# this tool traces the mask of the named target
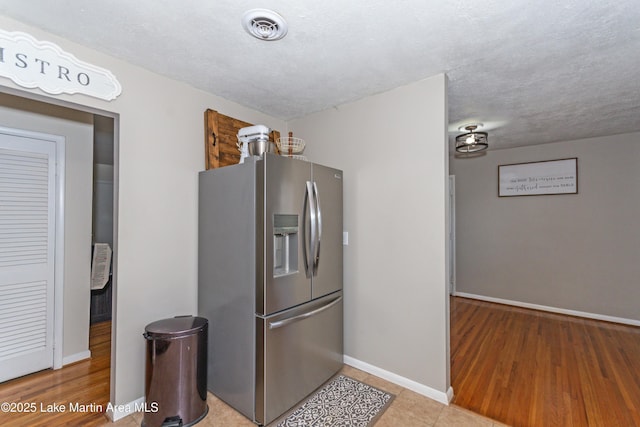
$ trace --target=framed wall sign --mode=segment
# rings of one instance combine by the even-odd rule
[[[57,95],[62,93],[71,94],[79,93],[110,101],[119,96],[122,90],[120,83],[110,71],[80,60],[70,53],[64,51],[54,43],[37,40],[28,34],[20,32],[8,32],[0,29],[0,77],[10,78],[16,84],[29,89],[38,88],[49,94]]]
[[[577,158],[563,159],[504,165],[498,166],[498,179],[499,183],[498,196],[503,197],[539,195],[574,194],[578,193]]]

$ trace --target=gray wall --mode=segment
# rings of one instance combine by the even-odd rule
[[[357,360],[408,379],[438,392],[417,388],[441,400],[449,389],[448,318],[448,300],[445,263],[447,219],[445,201],[448,158],[446,132],[446,79],[444,74],[290,122],[290,129],[308,143],[304,153],[311,161],[331,165],[344,171],[344,227],[349,233],[349,245],[344,248],[345,340],[345,354]]]
[[[640,133],[491,151],[481,158],[451,160],[451,171],[456,177],[456,201],[457,291],[478,295],[626,319],[640,320],[640,264],[638,256],[640,245],[640,228],[637,221],[640,216]],[[578,157],[579,194],[499,198],[497,194],[497,165],[564,158]]]
[[[113,165],[94,164],[93,187],[93,207],[92,230],[92,243],[108,243],[113,250],[113,206],[114,186]]]
[[[94,195],[93,200],[93,230],[92,243],[108,243],[113,250],[113,207],[114,185],[114,119],[98,115],[94,115],[94,158],[93,191]]]

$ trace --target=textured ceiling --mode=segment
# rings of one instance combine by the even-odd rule
[[[393,2],[378,0],[326,0],[321,2],[230,0],[120,0],[102,1],[70,0],[0,0],[0,13],[225,98],[282,119],[293,119],[442,73],[449,76],[449,116],[451,136],[464,123],[481,121],[489,133],[490,149],[510,147],[640,131],[640,3],[636,0],[599,1],[515,0],[400,0]],[[252,8],[269,8],[281,14],[289,24],[289,34],[281,41],[266,42],[250,37],[241,26],[242,13]]]

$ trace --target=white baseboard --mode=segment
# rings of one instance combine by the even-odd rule
[[[105,413],[110,418],[112,422],[115,422],[138,411],[145,406],[145,400],[144,396],[129,403],[120,405],[116,405],[109,403],[107,405]]]
[[[451,387],[444,393],[427,386],[393,373],[361,361],[344,354],[343,359],[344,363],[351,366],[396,384],[432,399],[444,404],[449,405],[454,395]],[[108,404],[105,412],[113,423],[139,410],[145,403],[145,398],[141,397],[131,402],[121,405],[116,405]]]
[[[559,308],[528,303],[497,298],[461,292],[457,292],[453,295],[455,296],[497,303],[519,307],[533,309],[549,312],[568,315],[585,318],[610,322],[636,326],[640,326],[640,320],[636,320],[598,314]]]
[[[91,357],[91,353],[90,350],[87,350],[82,352],[63,357],[63,361],[62,362],[63,366],[83,360],[87,359]]]
[[[450,386],[446,393],[437,390],[430,387],[383,369],[369,364],[344,354],[343,359],[344,363],[351,366],[396,384],[432,399],[444,404],[448,406],[453,397],[453,390]]]

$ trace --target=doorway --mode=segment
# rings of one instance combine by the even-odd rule
[[[79,222],[74,217],[69,218],[70,211],[65,212],[68,233],[82,234],[87,241],[72,248],[67,240],[65,247],[56,250],[60,253],[71,254],[77,257],[74,262],[73,256],[67,256],[67,265],[72,262],[76,266],[81,266],[82,271],[70,272],[66,268],[64,281],[66,288],[74,274],[82,278],[84,290],[76,293],[69,299],[65,288],[63,310],[63,324],[65,341],[56,347],[56,351],[64,352],[60,366],[54,366],[56,368],[88,358],[91,354],[89,350],[89,314],[90,296],[89,283],[91,256],[91,237],[92,221],[91,216],[92,202],[91,198],[92,188],[93,159],[84,151],[81,155],[67,152],[67,167],[70,163],[81,164],[85,174],[80,178],[67,170],[67,182],[80,182],[89,187],[87,200],[89,212],[88,219],[83,214],[83,220],[89,231],[74,230]],[[15,117],[21,114],[32,114],[40,116],[47,122],[69,119],[69,116],[81,115],[85,118],[75,120],[83,124],[104,121],[111,126],[110,133],[112,137],[111,153],[112,159],[112,218],[117,218],[117,159],[116,155],[118,119],[117,114],[91,108],[2,87],[0,91],[0,107],[3,113],[0,117],[0,125],[5,125],[11,116]],[[76,318],[74,313],[69,314],[68,309],[78,304],[83,304],[82,311],[85,317]],[[115,223],[111,234],[115,260],[117,241]],[[92,154],[94,137],[93,133],[83,141],[89,141],[88,153]],[[111,288],[117,287],[117,270],[114,264]],[[28,130],[30,119],[26,118],[27,123],[16,127]],[[74,191],[66,193],[75,195],[71,199],[80,198],[80,194]],[[110,334],[111,340],[116,333],[113,327]],[[51,131],[55,134],[65,134],[61,131]],[[110,314],[115,312],[116,308],[114,303]],[[69,292],[74,293],[72,288]]]
[[[93,186],[92,221],[92,250],[94,257],[100,256],[111,258],[113,246],[114,158],[114,126],[112,118],[94,115]],[[90,325],[112,320],[112,304],[113,286],[111,260],[102,261],[105,265],[95,265],[96,258],[92,258],[92,281],[90,301]],[[98,274],[100,266],[104,277]]]

